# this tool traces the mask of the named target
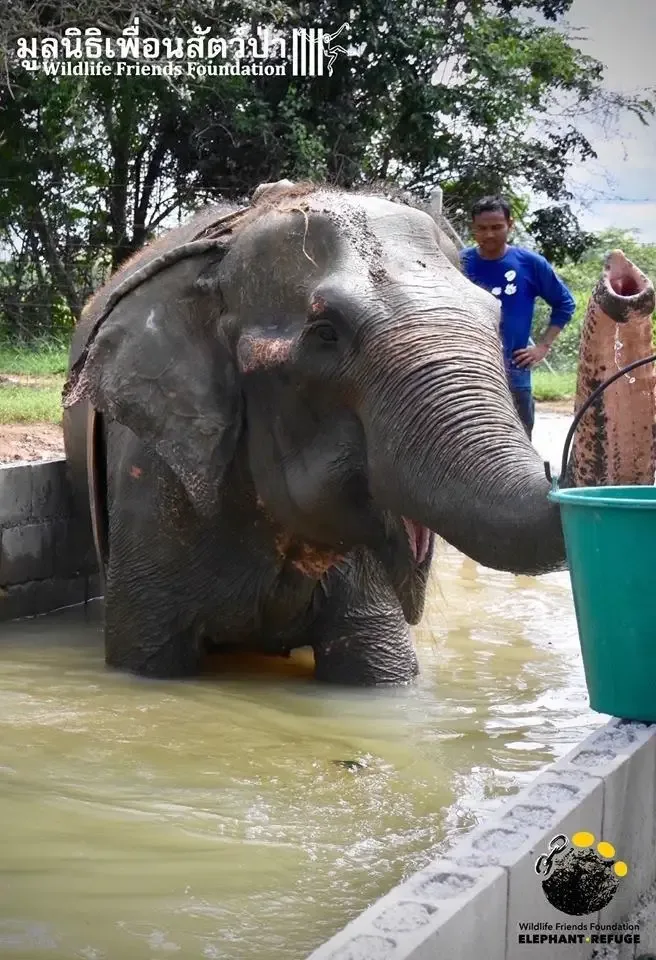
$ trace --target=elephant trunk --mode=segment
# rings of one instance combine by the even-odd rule
[[[653,485],[656,473],[656,438],[654,428],[656,416],[656,374],[654,363],[636,368],[611,384],[602,394],[598,401],[584,413],[573,442],[570,472],[573,483],[578,486],[626,485]],[[607,256],[601,277],[589,300],[581,337],[575,409],[576,414],[602,381],[630,363],[654,355],[652,315],[656,306],[656,295],[653,283],[618,249]]]
[[[436,325],[416,324],[400,338],[397,331],[376,339],[377,377],[360,412],[366,434],[371,492],[377,503],[416,525],[433,531],[459,550],[488,567],[515,573],[539,574],[565,566],[565,549],[558,508],[547,499],[550,488],[543,462],[527,438],[514,406],[506,383],[501,354],[495,342],[481,344],[481,330],[463,320],[458,333],[447,337]]]

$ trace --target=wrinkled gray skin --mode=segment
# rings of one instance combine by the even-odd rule
[[[195,674],[205,649],[238,647],[280,653],[308,644],[314,648],[317,678],[344,684],[396,683],[411,680],[419,669],[408,629],[422,617],[434,532],[483,565],[532,575],[565,565],[558,509],[550,504],[543,463],[527,439],[508,393],[499,343],[497,302],[461,275],[456,250],[425,212],[377,197],[320,189],[305,194],[258,198],[251,219],[227,236],[221,250],[182,260],[146,282],[122,299],[105,319],[83,363],[82,348],[107,296],[129,272],[188,238],[217,212],[210,208],[129,263],[88,306],[70,355],[80,371],[65,422],[67,453],[78,489],[84,489],[81,417],[87,400],[105,414],[109,532],[105,625],[107,664],[162,678]],[[430,535],[427,556],[420,548]]]

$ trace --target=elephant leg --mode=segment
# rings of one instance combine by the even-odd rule
[[[144,585],[151,577],[139,564],[123,564],[119,574],[110,562],[105,593],[105,662],[109,666],[151,678],[181,678],[199,674],[202,653],[198,634],[193,623],[182,616],[183,610],[175,598],[183,599],[173,583],[170,592],[161,589],[161,571],[157,571],[155,582],[159,584],[156,601],[152,593],[152,587]],[[164,600],[168,592],[170,599]]]
[[[197,572],[193,556],[194,536],[185,543],[170,526],[169,517],[183,511],[176,482],[160,473],[161,466],[153,455],[143,450],[138,440],[113,423],[110,430],[109,462],[114,464],[110,474],[109,551],[105,590],[105,661],[110,666],[149,677],[168,678],[191,676],[199,672],[203,652],[200,644],[198,585],[194,582]]]
[[[409,628],[397,599],[376,561],[369,559],[367,563],[370,575],[364,578],[351,567],[333,571],[327,576],[324,588],[325,600],[321,610],[311,629],[310,642],[314,651],[316,678],[320,681],[348,685],[367,686],[408,683],[417,677],[419,667]],[[363,591],[363,579],[367,586]]]

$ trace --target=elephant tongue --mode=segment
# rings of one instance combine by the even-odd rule
[[[415,522],[404,517],[403,521],[409,540],[414,558],[417,563],[422,563],[425,559],[429,548],[430,540],[430,532],[427,528],[420,525]]]

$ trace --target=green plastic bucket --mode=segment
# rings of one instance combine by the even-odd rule
[[[587,686],[591,709],[623,719],[656,722],[656,486],[618,486],[553,490],[548,498],[559,504]]]

